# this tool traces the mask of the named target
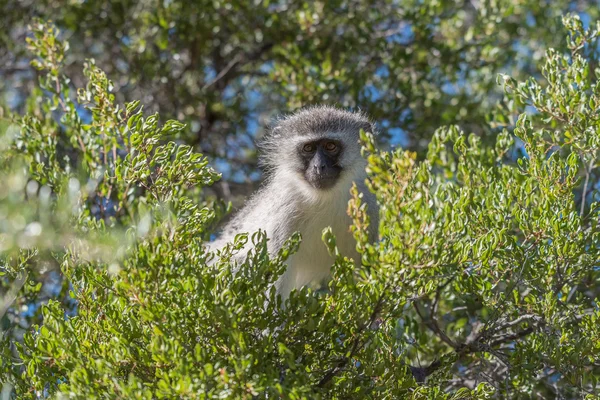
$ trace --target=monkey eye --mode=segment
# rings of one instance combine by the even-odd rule
[[[303,147],[303,151],[307,153],[311,153],[315,151],[315,145],[313,144],[305,144]]]
[[[333,152],[337,150],[337,145],[333,142],[327,142],[324,147],[326,151],[331,152]]]

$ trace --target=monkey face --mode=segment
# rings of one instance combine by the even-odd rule
[[[316,106],[307,108],[279,120],[259,143],[261,150],[260,164],[264,169],[269,179],[276,179],[283,184],[296,186],[305,197],[314,200],[333,199],[337,197],[336,190],[340,190],[347,194],[353,181],[364,180],[366,162],[361,156],[361,149],[359,141],[359,133],[361,129],[367,132],[375,132],[374,127],[367,117],[358,112],[350,112],[327,106]]]
[[[301,143],[298,147],[297,152],[300,158],[304,177],[308,183],[317,189],[328,189],[334,186],[338,180],[342,171],[340,163],[340,158],[344,150],[342,144],[339,140],[326,138],[318,140],[313,140]]]

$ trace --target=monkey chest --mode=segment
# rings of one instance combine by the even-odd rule
[[[357,255],[355,248],[355,242],[349,230],[351,222],[350,218],[344,213],[337,215],[321,215],[311,220],[300,230],[303,240],[297,253],[291,257],[288,263],[288,272],[292,281],[293,288],[299,288],[305,285],[319,283],[329,276],[330,269],[334,261],[322,239],[322,233],[325,228],[329,226],[336,237],[336,243],[339,250],[342,255],[356,259]]]

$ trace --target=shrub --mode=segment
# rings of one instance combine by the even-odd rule
[[[20,398],[54,397],[125,398],[498,398],[597,397],[600,365],[600,287],[598,209],[592,176],[600,144],[598,73],[593,56],[600,27],[586,30],[577,16],[564,17],[570,55],[548,49],[541,68],[544,79],[519,82],[505,75],[498,78],[506,93],[505,106],[490,117],[502,124],[526,107],[513,128],[500,131],[491,146],[453,126],[438,128],[422,161],[409,151],[380,151],[369,133],[361,134],[373,191],[380,205],[380,241],[368,243],[366,231],[369,221],[356,191],[348,207],[362,260],[356,264],[337,252],[333,235],[326,228],[322,241],[336,257],[327,291],[303,290],[293,293],[284,308],[270,286],[283,271],[286,258],[302,243],[295,234],[279,254],[269,258],[262,232],[241,233],[222,254],[208,254],[203,245],[228,207],[201,191],[219,178],[206,159],[188,146],[168,139],[187,128],[174,120],[159,124],[159,115],[144,115],[140,102],[116,105],[110,79],[90,59],[84,68],[88,84],[74,95],[61,67],[68,47],[52,26],[37,22],[28,43],[41,77],[23,115],[5,113],[0,154],[0,248],[4,294],[0,303],[3,393]],[[238,270],[231,264],[231,256],[248,240],[255,248]]]

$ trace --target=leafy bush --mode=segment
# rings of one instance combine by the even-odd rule
[[[1,365],[3,392],[17,398],[57,397],[124,398],[532,398],[597,396],[600,367],[600,288],[598,208],[592,175],[600,145],[600,95],[593,55],[600,26],[586,30],[576,16],[564,17],[570,55],[549,49],[543,61],[542,78],[519,82],[505,75],[498,78],[506,93],[505,106],[492,116],[499,124],[511,120],[513,110],[526,110],[511,129],[502,130],[491,145],[455,126],[438,128],[422,161],[409,151],[379,151],[369,133],[362,134],[372,188],[380,205],[380,241],[367,243],[368,220],[356,191],[348,207],[362,260],[357,264],[337,253],[331,231],[323,231],[324,244],[337,256],[327,292],[295,291],[284,307],[269,287],[283,271],[285,260],[302,242],[296,234],[276,257],[268,257],[263,233],[241,233],[222,254],[208,254],[203,245],[228,207],[202,192],[220,177],[190,146],[168,140],[188,128],[174,120],[160,124],[158,115],[145,116],[139,102],[116,105],[110,80],[90,59],[84,68],[89,83],[74,96],[62,65],[68,46],[52,26],[36,22],[29,43],[41,79],[22,116],[5,111],[0,148],[0,243],[3,296],[0,305],[2,320]],[[256,246],[238,270],[230,263],[231,256],[248,240]]]

